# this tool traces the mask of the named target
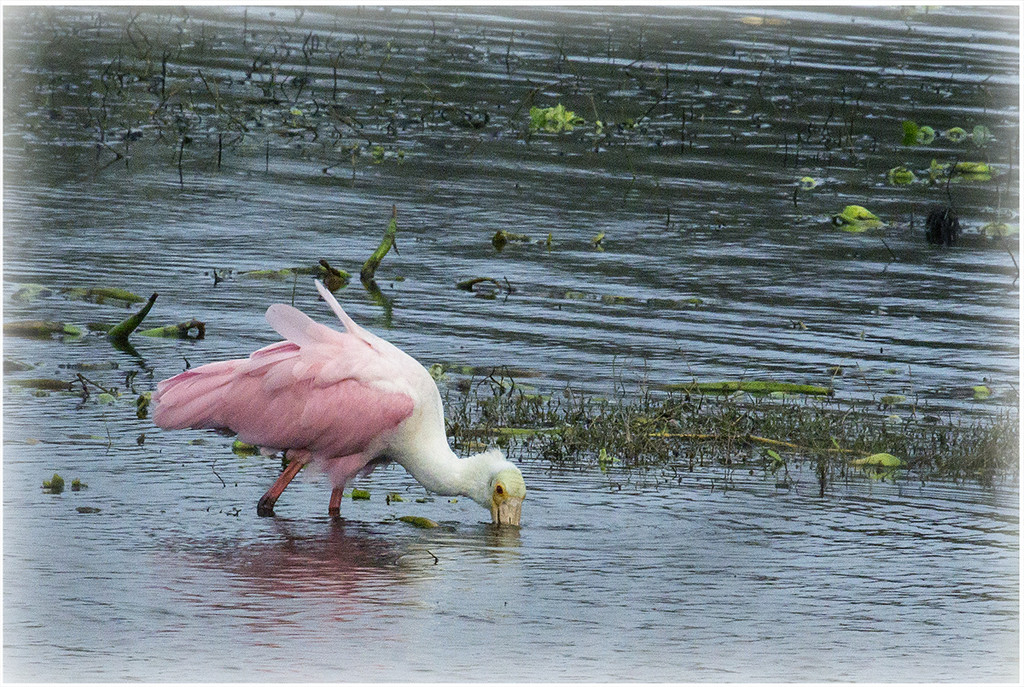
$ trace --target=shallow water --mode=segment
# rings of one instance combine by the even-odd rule
[[[392,9],[145,12],[6,8],[5,13],[4,318],[116,323],[126,310],[49,295],[28,303],[11,299],[21,283],[118,286],[160,295],[148,324],[204,319],[209,337],[200,343],[134,337],[139,357],[113,352],[102,336],[42,341],[5,338],[3,355],[37,367],[4,376],[74,378],[78,366],[113,360],[116,368],[80,370],[101,385],[144,391],[186,366],[243,354],[277,339],[261,317],[270,302],[290,302],[329,322],[308,282],[245,280],[238,271],[314,264],[319,257],[354,273],[374,248],[395,204],[399,219],[398,253],[387,256],[377,278],[394,305],[386,312],[355,282],[338,295],[349,313],[427,363],[516,367],[543,391],[573,383],[602,394],[621,378],[669,382],[742,378],[833,384],[839,397],[867,402],[896,393],[913,401],[886,412],[977,418],[1018,403],[1018,298],[1016,241],[940,249],[923,242],[923,216],[951,197],[969,234],[995,218],[1016,222],[1017,89],[1017,16],[1008,10],[940,8],[921,13],[866,8],[592,10]],[[826,680],[1015,680],[1018,656],[1017,487],[846,481],[821,498],[811,473],[784,492],[770,478],[716,470],[640,475],[554,470],[537,457],[521,456],[530,491],[521,532],[500,535],[481,523],[487,514],[466,500],[416,503],[424,493],[401,469],[379,470],[365,481],[371,502],[344,502],[342,523],[326,518],[327,489],[314,479],[288,488],[274,519],[257,519],[253,505],[281,468],[276,459],[236,457],[227,438],[200,432],[163,433],[135,415],[133,393],[110,405],[72,395],[35,396],[4,383],[4,678],[12,680]],[[989,161],[997,171],[992,181],[890,187],[884,173],[900,163],[922,176],[933,158]],[[900,147],[904,118],[944,129],[986,125],[996,138],[990,145]],[[560,103],[588,121],[569,134],[526,134],[529,108]],[[865,205],[890,225],[881,233],[842,233],[828,219],[848,204]],[[454,288],[457,281],[491,275],[516,290],[487,300]],[[81,492],[41,495],[38,485],[55,471],[90,485]],[[434,518],[444,527],[421,532],[393,519],[408,513]],[[490,240],[498,228],[532,237],[496,252]],[[969,390],[985,381],[994,398],[975,402]],[[815,190],[792,193],[803,175],[819,180]],[[226,100],[243,109],[218,108],[204,79]],[[314,114],[331,104],[338,114],[331,126]],[[213,268],[236,271],[215,287]],[[408,495],[402,503],[385,504],[388,490]],[[608,135],[594,132],[595,110]]]

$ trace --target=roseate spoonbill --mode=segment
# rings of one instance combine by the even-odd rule
[[[315,287],[345,327],[344,333],[318,323],[289,305],[271,304],[266,313],[267,322],[287,340],[254,351],[248,358],[216,362],[186,371],[159,383],[154,398],[153,422],[165,429],[228,428],[244,441],[269,452],[284,449],[290,462],[258,503],[258,515],[272,516],[274,504],[304,464],[312,462],[326,472],[333,486],[328,513],[337,516],[344,486],[357,475],[366,475],[378,465],[392,461],[400,464],[431,493],[467,496],[489,510],[496,525],[519,525],[526,490],[521,471],[494,448],[461,460],[451,450],[446,439],[442,402],[437,386],[423,366],[395,346],[352,322],[332,295],[318,280]]]

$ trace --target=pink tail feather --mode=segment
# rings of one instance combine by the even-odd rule
[[[153,420],[156,425],[165,429],[202,428],[219,428],[227,426],[219,411],[223,407],[227,388],[234,376],[235,370],[241,360],[229,360],[186,371],[159,383],[152,400],[154,405]]]

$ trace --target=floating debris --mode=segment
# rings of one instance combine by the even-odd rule
[[[354,500],[370,500],[371,496],[369,491],[360,489],[353,489],[351,493],[351,498]]]
[[[84,489],[88,488],[88,484],[82,483],[80,479],[76,478],[72,480],[71,487],[71,491],[76,492],[80,491]]]
[[[101,509],[96,507],[84,506],[80,506],[76,507],[76,512],[83,514],[91,514],[100,513]]]
[[[386,502],[389,506],[392,503],[404,502],[404,498],[396,492],[391,492],[386,495]]]

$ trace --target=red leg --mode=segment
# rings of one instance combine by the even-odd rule
[[[294,458],[287,466],[272,486],[261,498],[258,503],[257,510],[258,515],[262,517],[270,516],[274,515],[273,507],[281,494],[303,466],[303,461]]]
[[[342,498],[343,489],[339,487],[333,489],[331,495],[329,506],[329,516],[334,517],[340,517],[340,506]]]

